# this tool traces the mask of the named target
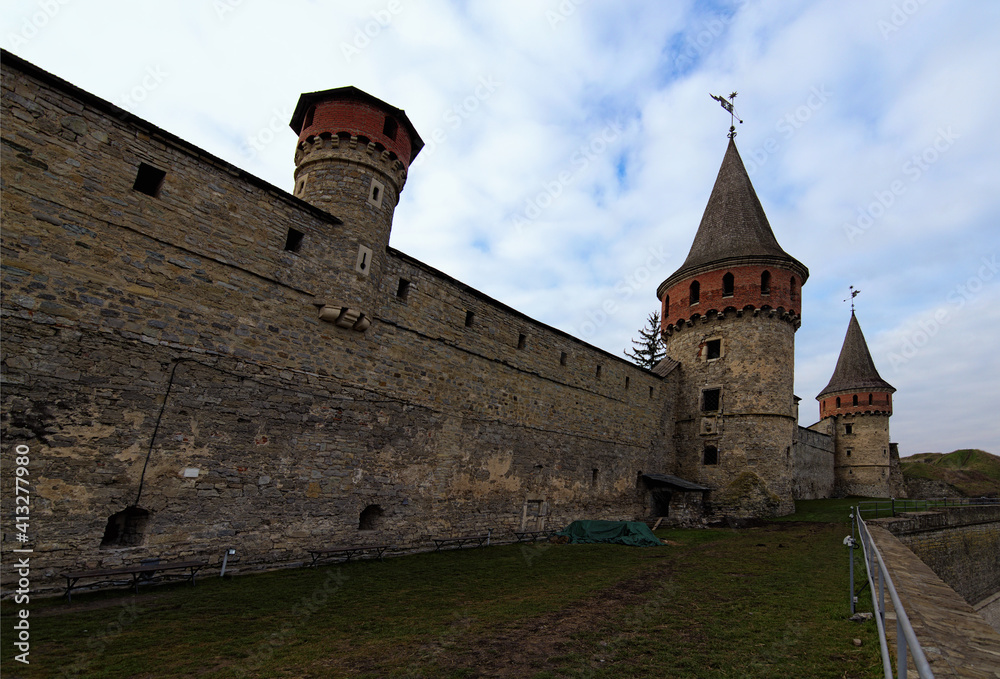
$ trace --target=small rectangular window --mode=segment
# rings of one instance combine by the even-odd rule
[[[467,311],[465,319],[465,327],[473,327],[474,316],[475,315],[473,311]]]
[[[703,465],[717,465],[719,462],[718,450],[716,446],[708,445],[703,449]]]
[[[711,360],[720,358],[721,354],[721,339],[713,339],[706,342],[706,359]]]
[[[284,247],[284,251],[299,252],[304,236],[303,232],[301,232],[293,228],[289,228],[287,233],[286,240]]]
[[[626,376],[625,379],[625,389],[627,389],[629,388],[630,380],[629,376]]]
[[[525,348],[526,344],[526,334],[519,334],[518,339],[517,348],[520,350]]]
[[[559,361],[561,366],[566,366],[567,364],[567,359],[568,357],[566,352],[561,352],[560,357],[560,361]]]
[[[651,386],[649,388],[649,397],[652,398],[654,397],[654,388],[655,387]]]
[[[853,432],[853,424],[845,424],[845,434],[852,434]]]
[[[157,197],[159,193],[165,178],[166,172],[145,163],[140,163],[132,189],[153,197]]]
[[[704,389],[702,392],[702,411],[707,412],[713,412],[719,410],[720,403],[721,389],[714,388],[712,389]]]
[[[601,379],[602,367],[601,365],[597,365],[596,367],[596,371],[595,375],[597,379]]]
[[[405,301],[408,296],[410,287],[410,283],[408,280],[400,278],[399,280],[398,287],[396,293],[396,298]]]
[[[383,130],[383,135],[390,139],[395,140],[398,128],[398,123],[394,118],[387,116],[384,123]]]

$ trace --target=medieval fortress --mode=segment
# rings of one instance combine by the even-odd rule
[[[657,288],[668,358],[649,371],[527,316],[389,246],[394,209],[423,140],[403,111],[351,86],[301,95],[290,125],[298,135],[293,194],[270,185],[192,145],[6,52],[2,56],[2,291],[4,456],[29,448],[34,557],[48,577],[71,567],[110,567],[150,557],[215,557],[234,547],[247,565],[299,561],[310,547],[382,542],[418,549],[435,536],[557,528],[574,519],[646,519],[689,526],[724,517],[765,517],[792,513],[795,499],[844,494],[900,496],[902,484],[888,426],[893,388],[879,377],[854,314],[831,382],[820,395],[820,421],[807,430],[798,426],[793,347],[808,268],[780,248],[731,139],[687,261]],[[14,516],[12,478],[3,475],[3,515]],[[4,522],[4,551],[17,547]]]

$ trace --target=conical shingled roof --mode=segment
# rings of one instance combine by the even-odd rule
[[[873,390],[895,392],[895,388],[881,378],[874,364],[859,324],[853,311],[851,319],[834,373],[829,383],[817,396],[817,400],[832,392]]]
[[[659,287],[664,288],[689,275],[713,268],[720,264],[763,263],[786,263],[798,271],[803,283],[808,275],[808,269],[782,249],[775,237],[734,142],[731,137],[713,189],[688,256],[680,268]]]

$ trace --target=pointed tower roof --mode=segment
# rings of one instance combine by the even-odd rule
[[[798,272],[804,282],[808,275],[808,269],[796,259],[786,253],[777,242],[734,142],[731,137],[713,189],[688,256],[680,268],[660,285],[661,291],[687,276],[718,268],[722,265],[761,264],[781,264]]]
[[[833,392],[871,390],[895,392],[895,388],[881,378],[875,366],[859,324],[852,309],[852,315],[838,361],[833,376],[828,384],[817,397],[818,401],[824,396]]]

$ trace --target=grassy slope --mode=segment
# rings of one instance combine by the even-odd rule
[[[849,530],[842,501],[813,501],[803,508],[814,521],[775,523],[747,530],[657,531],[675,544],[656,549],[609,545],[515,545],[416,555],[328,567],[282,571],[225,579],[206,577],[194,588],[182,584],[148,588],[135,598],[122,590],[76,595],[71,606],[56,600],[32,600],[32,665],[11,663],[12,626],[17,607],[5,603],[2,619],[4,677],[460,677],[493,676],[544,679],[567,677],[880,677],[876,625],[848,623],[847,554],[841,542]]]
[[[906,457],[901,460],[901,466],[905,478],[924,479],[944,482],[966,497],[990,496],[995,498],[1000,492],[1000,457],[981,450],[971,449],[962,449],[947,454],[935,453],[925,453]]]

